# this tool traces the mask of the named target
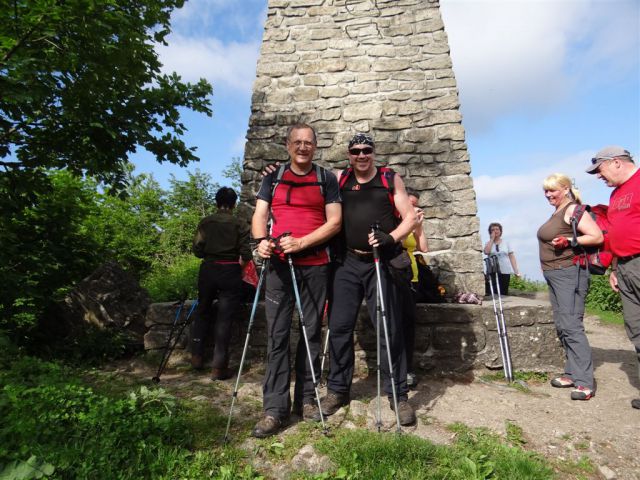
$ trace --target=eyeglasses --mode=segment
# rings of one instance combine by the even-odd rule
[[[350,154],[354,156],[359,156],[361,153],[365,155],[369,155],[373,153],[373,151],[374,151],[372,147],[366,147],[362,148],[353,148],[349,149],[349,154]]]
[[[291,143],[297,148],[303,147],[308,148],[314,147],[315,145],[315,143],[314,142],[304,141],[295,141]]]

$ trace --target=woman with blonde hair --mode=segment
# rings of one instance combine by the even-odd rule
[[[595,393],[594,386],[592,353],[584,328],[583,322],[585,302],[589,284],[589,271],[573,263],[573,259],[579,252],[570,246],[574,236],[570,222],[575,209],[581,202],[579,193],[567,176],[557,172],[547,177],[543,183],[544,195],[554,211],[549,219],[538,229],[537,236],[539,245],[540,259],[543,275],[549,287],[549,294],[558,336],[565,352],[566,359],[564,374],[551,380],[551,385],[558,388],[573,388],[571,395],[572,400],[589,400]],[[577,246],[594,246],[603,242],[603,236],[600,229],[590,215],[582,215],[577,226]]]

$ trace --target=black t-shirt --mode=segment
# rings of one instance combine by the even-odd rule
[[[343,213],[343,234],[348,248],[368,251],[372,249],[368,242],[368,235],[371,230],[371,225],[377,222],[382,231],[389,233],[396,228],[398,221],[394,213],[394,207],[390,202],[388,189],[382,184],[380,168],[377,168],[376,174],[369,182],[359,183],[352,172],[341,190]]]

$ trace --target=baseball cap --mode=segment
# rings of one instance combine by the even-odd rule
[[[619,146],[607,146],[598,151],[595,156],[591,160],[591,164],[585,171],[590,174],[596,173],[601,164],[606,160],[610,160],[616,157],[622,156],[626,156],[631,157],[630,152]]]

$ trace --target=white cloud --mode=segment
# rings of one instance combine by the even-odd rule
[[[250,91],[254,79],[260,46],[258,42],[246,43],[233,42],[225,44],[215,38],[194,39],[175,34],[170,37],[169,46],[159,46],[158,50],[165,71],[175,71],[187,81],[195,81],[202,77],[214,84],[214,92],[220,87],[237,91]]]
[[[191,36],[205,33],[218,35],[233,33],[233,36],[243,38],[252,37],[261,32],[266,16],[267,0],[188,0],[181,9],[175,10],[172,14],[172,27],[178,32],[184,35]]]
[[[497,221],[503,225],[505,238],[511,245],[514,250],[521,270],[530,278],[541,280],[536,233],[538,228],[551,214],[553,209],[543,196],[542,185],[544,178],[553,173],[560,172],[572,177],[581,194],[583,201],[589,204],[608,203],[610,189],[594,176],[583,172],[595,151],[581,151],[564,157],[550,157],[542,160],[545,167],[535,167],[525,174],[496,176],[482,175],[474,179],[474,185],[477,195],[479,214],[481,220],[480,233],[483,239],[483,245],[488,239],[487,230],[489,223]]]
[[[487,128],[499,115],[520,112],[539,114],[569,99],[576,89],[594,85],[594,77],[616,84],[618,79],[608,78],[602,73],[614,71],[621,76],[620,65],[626,65],[626,74],[638,64],[637,40],[638,22],[638,4],[636,0],[611,2],[518,0],[502,1],[441,0],[441,10],[449,40],[454,68],[459,87],[466,128],[473,131]]]

